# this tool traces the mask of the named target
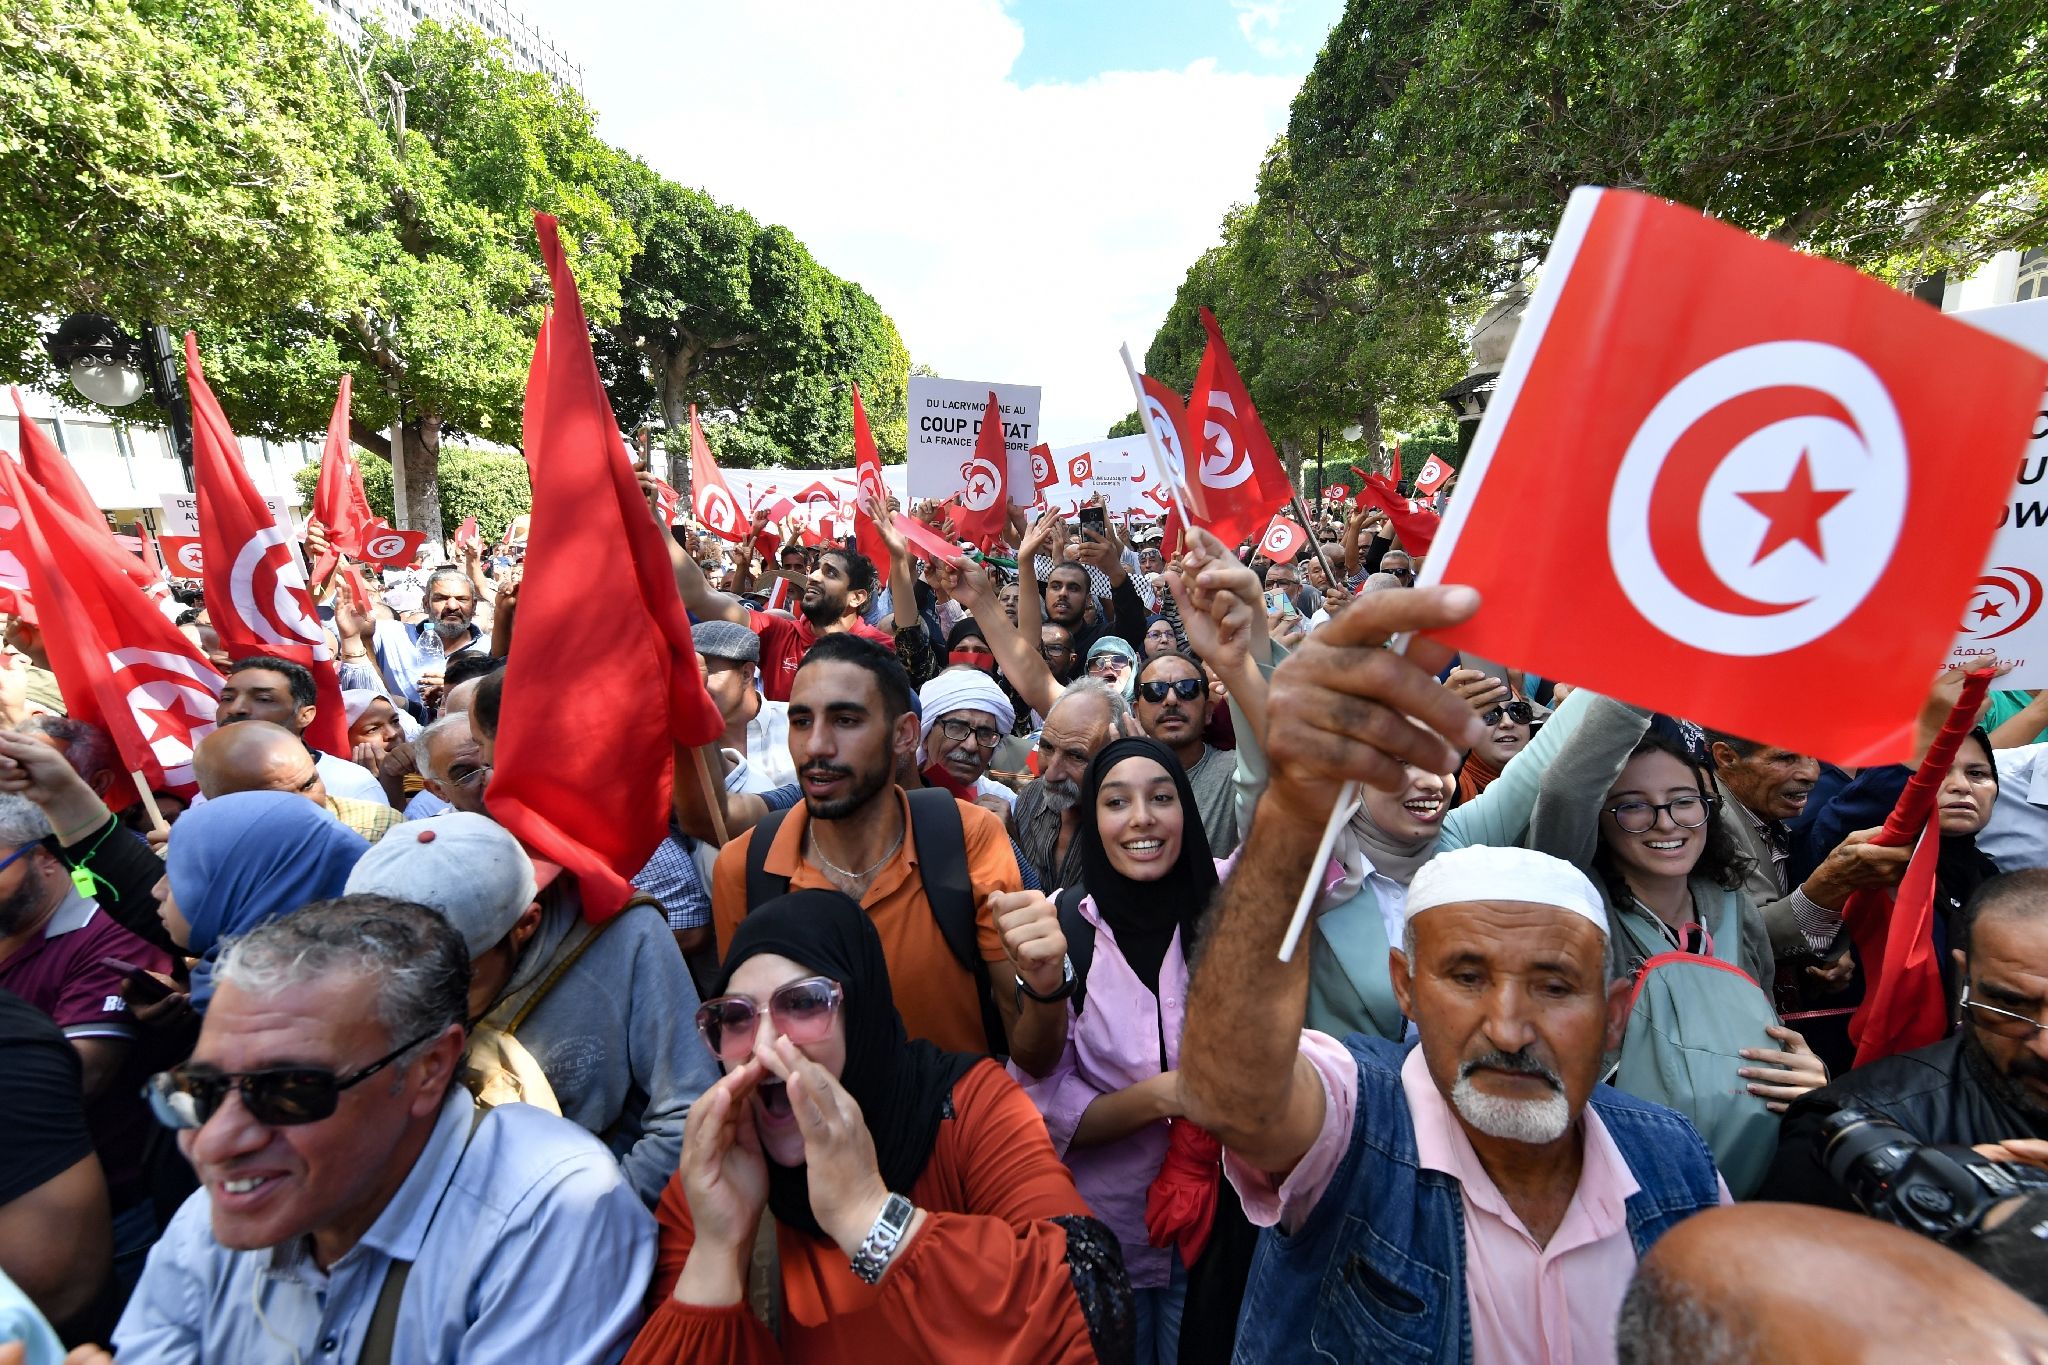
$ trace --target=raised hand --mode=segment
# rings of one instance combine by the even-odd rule
[[[752,1058],[720,1079],[691,1106],[679,1165],[683,1189],[691,1214],[696,1245],[715,1255],[743,1257],[752,1246],[768,1193],[768,1172],[754,1120],[751,1097],[766,1072],[762,1062]]]
[[[775,1054],[787,1069],[787,1097],[804,1141],[810,1204],[820,1228],[850,1257],[856,1253],[879,1216],[889,1193],[878,1169],[874,1145],[857,1102],[830,1073],[802,1053],[787,1037],[779,1037],[774,1044]]]
[[[1452,671],[1446,680],[1446,686],[1461,697],[1478,713],[1483,714],[1497,704],[1510,699],[1510,690],[1507,684],[1494,676],[1472,669],[1460,667]]]
[[[1017,549],[1019,559],[1033,559],[1040,554],[1051,554],[1049,547],[1057,539],[1063,539],[1064,523],[1057,511],[1048,510],[1034,522],[1024,536]],[[1057,562],[1058,556],[1052,555]]]
[[[1068,949],[1053,900],[1037,891],[1022,891],[1013,893],[993,892],[985,900],[1002,939],[1005,952],[1017,974],[1034,991],[1042,995],[1057,989],[1064,979],[1064,962]]]

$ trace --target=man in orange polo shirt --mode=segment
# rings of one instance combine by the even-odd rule
[[[790,751],[804,798],[777,827],[762,870],[788,882],[790,889],[836,888],[861,903],[877,929],[890,970],[893,992],[909,1033],[950,1050],[978,1053],[988,1050],[976,977],[953,955],[926,898],[906,794],[893,780],[900,761],[913,755],[920,735],[905,674],[890,654],[848,634],[820,638],[796,674],[788,714]],[[1063,957],[1021,968],[1010,958],[987,897],[1021,890],[1020,870],[1001,820],[980,806],[956,801],[964,833],[967,874],[977,900],[976,937],[1005,1026],[1012,1025],[1020,1008],[1047,1009],[1020,998],[1013,983],[1021,971],[1033,991],[1052,996],[1065,976]],[[746,866],[754,829],[722,848],[712,874],[714,923],[721,955],[747,911]]]

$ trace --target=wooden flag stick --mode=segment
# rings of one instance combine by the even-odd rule
[[[152,827],[160,833],[168,833],[168,825],[163,816],[153,793],[141,770],[131,770],[131,777],[140,798],[150,818]]]
[[[684,819],[687,804],[693,799],[701,801],[713,833],[715,846],[723,847],[731,838],[725,820],[723,779],[710,768],[713,745],[691,747],[689,761],[685,760],[682,745],[675,748],[672,801],[679,821],[687,828],[690,822]]]
[[[1344,584],[1345,580],[1336,573],[1323,550],[1313,522],[1307,512],[1299,491],[1292,495],[1292,505],[1300,519],[1316,558],[1325,571],[1327,582],[1334,587]]]

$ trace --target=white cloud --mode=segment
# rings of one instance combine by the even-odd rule
[[[664,4],[659,0],[551,0],[532,15],[585,62],[586,88],[606,136],[675,178],[795,231],[827,267],[866,286],[895,320],[915,359],[950,377],[1043,384],[1045,437],[1055,442],[1094,438],[1133,406],[1116,347],[1145,345],[1192,260],[1215,241],[1224,210],[1251,195],[1261,155],[1282,127],[1299,77],[1227,74],[1205,59],[1178,71],[1107,72],[1080,83],[1018,85],[1009,77],[1025,35],[995,0],[900,0],[858,5],[821,0]]]
[[[1238,27],[1246,40],[1260,56],[1276,60],[1296,55],[1300,48],[1299,44],[1284,41],[1277,36],[1290,8],[1289,0],[1231,0],[1232,9],[1237,13]]]

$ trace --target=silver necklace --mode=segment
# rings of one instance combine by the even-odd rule
[[[864,888],[870,878],[893,857],[901,846],[907,826],[907,822],[891,846],[877,861],[864,871],[854,872],[840,867],[824,855],[813,828],[807,829],[807,837],[811,854],[822,864],[826,871],[846,883],[859,884]]]

